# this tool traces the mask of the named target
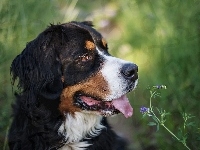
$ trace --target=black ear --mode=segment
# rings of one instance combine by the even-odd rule
[[[93,25],[91,21],[87,21],[81,22],[72,21],[72,22],[69,23],[71,24],[85,30],[89,32],[89,33],[92,37],[95,42],[97,42],[99,39],[100,36],[102,39],[102,35],[94,29],[90,27],[93,27]]]
[[[35,95],[43,96],[45,98],[50,99],[54,99],[58,97],[61,93],[63,87],[61,79],[62,78],[61,65],[58,54],[57,55],[56,48],[58,46],[53,44],[57,42],[53,42],[51,41],[56,39],[54,38],[60,38],[55,35],[59,35],[58,31],[59,32],[62,32],[59,25],[52,26],[47,29],[47,30],[43,32],[34,40],[28,43],[26,47],[21,54],[16,57],[12,63],[11,67],[11,71],[13,84],[17,78],[19,79],[18,88],[21,89],[21,92],[31,92]]]

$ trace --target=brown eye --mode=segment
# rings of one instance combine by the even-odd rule
[[[79,56],[79,58],[80,58],[82,62],[86,62],[92,59],[92,57],[87,54],[86,54],[82,56]]]

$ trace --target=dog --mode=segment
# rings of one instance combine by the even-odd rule
[[[11,65],[12,85],[17,81],[18,90],[15,92],[16,100],[13,106],[13,120],[9,130],[8,141],[9,148],[12,150],[52,150],[56,149],[65,150],[122,150],[127,148],[127,144],[126,140],[118,136],[112,129],[107,121],[106,117],[121,113],[127,118],[133,115],[133,110],[126,96],[126,94],[135,89],[138,82],[138,66],[133,63],[111,56],[108,51],[107,43],[100,33],[93,28],[93,23],[88,21],[82,22],[77,22],[73,21],[68,23],[55,25],[51,24],[43,32],[39,34],[37,38],[27,44],[25,49],[13,61]]]

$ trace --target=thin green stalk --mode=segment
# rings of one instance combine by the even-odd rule
[[[161,122],[159,118],[157,117],[153,111],[152,109],[151,112],[155,118],[156,118],[159,123],[160,125],[161,123]]]
[[[181,140],[170,130],[163,124],[159,124],[162,126],[174,137],[179,141]]]
[[[150,110],[153,115],[157,120],[159,124],[165,128],[172,136],[180,142],[189,150],[191,150],[186,144],[186,143],[182,141],[170,130],[163,124],[165,123],[161,123],[160,119],[156,116],[152,109]]]
[[[155,94],[156,94],[156,91],[153,91],[155,92],[150,91],[150,108],[149,106],[150,110],[149,113],[150,113],[156,118],[157,122],[158,123],[166,129],[174,138],[180,142],[189,150],[191,150],[186,144],[186,143],[182,141],[170,130],[164,125],[164,121],[163,123],[162,120],[159,119],[154,112],[152,106],[152,99]],[[184,119],[184,131],[185,133],[185,128],[186,124],[185,124],[187,120],[188,119]]]
[[[191,150],[186,144],[186,143],[182,141],[170,130],[163,124],[165,123],[161,123],[160,119],[159,119],[153,111],[151,107],[150,110],[150,111],[157,120],[159,124],[165,128],[172,136],[180,142],[189,150]]]
[[[189,150],[192,150],[185,144],[187,143],[182,142],[176,135],[163,124],[159,124],[162,126],[175,138],[180,142]]]
[[[156,92],[157,91],[152,92],[151,90],[150,93],[150,109],[152,109],[152,103],[151,105],[152,99],[152,98]]]

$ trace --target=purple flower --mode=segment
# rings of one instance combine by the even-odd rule
[[[155,85],[157,86],[153,86],[153,88],[162,89],[166,89],[168,88],[164,85]]]
[[[143,106],[140,108],[140,112],[143,114],[149,111],[149,108]]]

